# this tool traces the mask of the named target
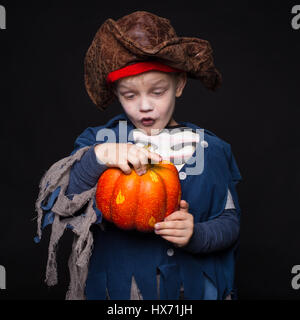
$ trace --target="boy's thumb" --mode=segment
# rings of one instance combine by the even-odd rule
[[[180,203],[180,211],[183,211],[188,212],[189,206],[188,202],[184,200],[181,200]]]

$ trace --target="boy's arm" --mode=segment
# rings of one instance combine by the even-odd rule
[[[69,184],[65,194],[71,200],[75,194],[79,194],[89,189],[90,189],[96,185],[100,176],[107,168],[107,166],[99,160],[97,158],[95,152],[94,147],[91,147],[83,156],[79,161],[75,162],[70,171]]]
[[[221,215],[215,219],[204,222],[199,223],[195,223],[193,235],[187,245],[181,248],[193,253],[209,253],[214,251],[221,250],[225,249],[229,247],[238,239],[240,226],[238,216],[237,218],[236,209],[230,208],[232,209],[225,209]]]
[[[233,208],[229,209],[225,209],[219,217],[206,222],[196,223],[194,226],[194,231],[189,243],[182,248],[192,253],[207,253],[227,248],[231,245],[238,239],[239,231],[239,220],[236,214],[236,210]],[[80,161],[75,162],[70,172],[69,184],[65,195],[72,199],[75,194],[79,194],[95,186],[100,176],[107,167],[104,163],[97,159],[94,148],[93,146],[83,156]],[[232,205],[232,200],[229,196],[226,207]]]
[[[80,134],[75,141],[73,150],[69,157],[63,159],[52,165],[52,166],[45,174],[41,181],[51,178],[53,181],[47,183],[44,190],[40,189],[39,197],[36,203],[37,210],[42,210],[41,227],[43,229],[48,225],[53,223],[55,214],[52,209],[56,203],[64,183],[63,181],[67,172],[61,171],[62,167],[58,167],[58,164],[64,160],[69,158],[63,165],[68,171],[68,163],[74,163],[69,170],[69,181],[64,194],[72,202],[74,194],[80,194],[88,190],[92,189],[92,185],[97,178],[105,169],[104,164],[99,162],[98,168],[97,166],[97,162],[93,161],[93,154],[91,149],[84,152],[82,156],[76,156],[77,153],[83,153],[79,150],[90,146],[93,150],[93,146],[99,144],[95,138],[97,130],[102,127],[93,128],[89,127]],[[94,162],[93,167],[87,176],[82,172],[84,172],[82,168],[89,168],[91,162]],[[97,221],[101,219],[101,215],[99,212],[99,218],[97,208],[94,207],[98,218]],[[51,175],[56,175],[54,180],[52,176],[48,177],[50,173],[51,170]],[[58,172],[53,172],[54,165]],[[74,161],[70,157],[79,158]],[[54,184],[56,185],[56,189],[52,189]],[[49,193],[49,188],[54,190]],[[35,241],[40,241],[36,237]],[[80,161],[84,158],[83,162]]]

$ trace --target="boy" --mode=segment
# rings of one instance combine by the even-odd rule
[[[163,155],[138,146],[138,136],[149,140],[152,148],[159,137],[172,141],[172,133],[166,135],[165,129],[176,128],[180,130],[191,129],[192,138],[197,138],[197,126],[188,122],[176,121],[173,117],[176,98],[181,96],[187,76],[199,78],[206,87],[214,90],[221,84],[221,76],[214,67],[208,42],[194,38],[178,38],[168,20],[144,11],[137,11],[114,22],[109,18],[99,29],[87,54],[85,62],[85,79],[88,93],[97,106],[103,110],[116,96],[124,109],[124,113],[112,119],[104,126],[86,129],[77,139],[71,156],[53,166],[42,180],[41,191],[36,207],[39,214],[39,238],[42,218],[41,208],[46,212],[49,223],[53,222],[46,279],[48,284],[56,284],[55,247],[65,227],[69,227],[76,233],[69,263],[71,280],[67,299],[228,299],[234,288],[234,257],[239,231],[239,208],[235,185],[241,178],[229,145],[205,129],[204,140],[188,149],[169,150],[175,160],[176,154],[183,162],[176,164],[181,181],[182,197],[179,210],[174,212],[163,221],[155,225],[155,233],[146,234],[135,231],[120,230],[112,224],[103,222],[101,213],[95,206],[94,198],[97,181],[104,170],[109,167],[118,167],[127,175],[133,169],[140,175],[145,174],[145,166],[149,160],[159,162]],[[191,167],[186,158],[201,150],[208,149],[202,153],[203,171],[199,174],[186,174]],[[117,140],[113,142],[99,139],[102,129],[111,129]],[[134,132],[132,137],[120,134],[121,121],[125,121],[129,133]],[[73,216],[81,208],[88,202],[86,214]],[[42,202],[50,195],[46,205]],[[61,220],[59,216],[69,216]],[[100,223],[101,228],[93,226]],[[190,151],[183,157],[185,150]],[[93,224],[92,233],[89,229]]]

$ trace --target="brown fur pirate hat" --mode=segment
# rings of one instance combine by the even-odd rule
[[[206,88],[214,91],[221,85],[222,79],[221,75],[214,65],[211,45],[207,40],[191,37],[178,37],[175,32],[168,19],[156,15],[145,11],[136,11],[115,21],[109,18],[102,25],[97,32],[86,54],[84,62],[84,70],[85,84],[88,94],[97,107],[104,111],[115,98],[112,87],[107,81],[107,77],[111,72],[132,64],[143,61],[157,61],[174,68],[187,72],[188,77],[200,80]]]

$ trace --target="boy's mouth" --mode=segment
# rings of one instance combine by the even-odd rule
[[[142,119],[141,121],[144,126],[152,126],[154,124],[155,120],[151,118],[142,118]]]

